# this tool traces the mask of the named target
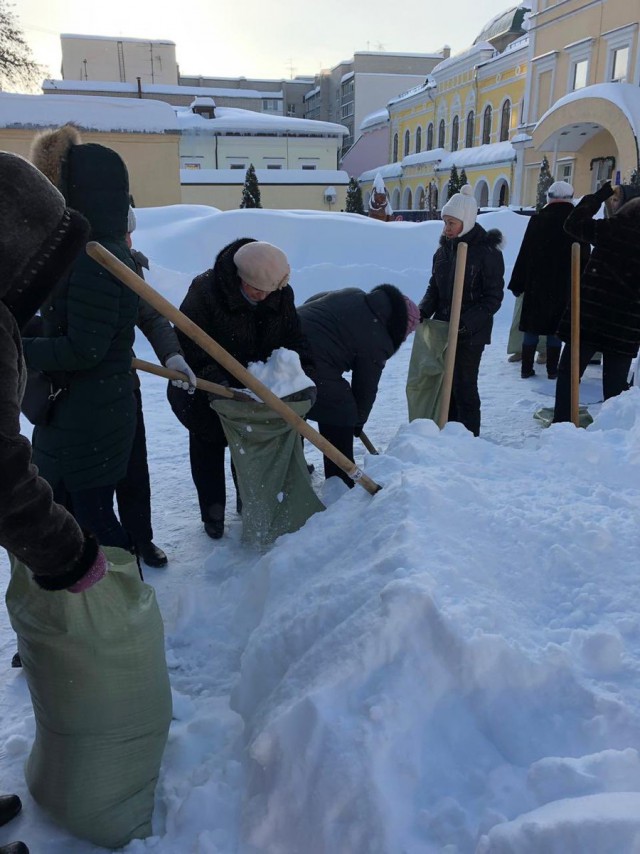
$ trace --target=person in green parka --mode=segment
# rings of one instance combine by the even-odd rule
[[[42,335],[22,339],[28,368],[46,372],[62,387],[47,425],[35,427],[33,436],[34,460],[43,476],[52,486],[56,500],[68,508],[81,526],[93,532],[102,544],[130,549],[129,538],[113,510],[114,485],[125,476],[133,440],[136,418],[131,367],[131,356],[139,297],[82,251],[69,272],[56,285],[47,302],[41,306]],[[98,242],[133,270],[134,265],[125,240],[129,205],[129,181],[125,164],[116,152],[99,144],[83,144],[75,126],[69,125],[37,136],[32,147],[31,160],[62,193],[69,207],[80,212],[91,225],[90,239]]]

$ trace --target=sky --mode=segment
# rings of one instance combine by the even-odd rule
[[[314,5],[290,3],[285,0],[244,0],[240,16],[232,5],[206,0],[193,0],[180,11],[172,5],[144,0],[134,3],[117,0],[107,3],[94,4],[81,0],[19,0],[16,10],[36,60],[47,66],[51,77],[60,77],[60,33],[86,34],[172,40],[176,43],[178,60],[182,74],[276,78],[314,74],[352,56],[354,51],[371,50],[436,53],[447,43],[455,53],[469,46],[489,20],[511,6],[504,0],[457,0],[455,16],[434,0],[406,0],[398,14],[387,0],[356,0],[347,4],[339,0],[326,0]]]
[[[189,471],[187,434],[166,403],[166,381],[145,373],[142,378],[155,540],[170,556],[166,569],[143,569],[163,617],[174,712],[156,794],[152,838],[129,843],[121,854],[614,854],[638,854],[640,838],[640,576],[638,572],[640,484],[640,387],[601,404],[602,369],[589,365],[579,395],[596,420],[586,431],[561,423],[546,430],[532,417],[537,408],[552,405],[554,384],[539,363],[534,378],[520,379],[520,365],[507,362],[507,340],[515,298],[507,291],[480,366],[481,436],[477,440],[458,423],[441,430],[426,417],[408,424],[405,390],[408,369],[420,328],[386,364],[366,431],[380,455],[372,456],[356,441],[356,461],[382,489],[375,495],[322,476],[319,452],[305,440],[305,455],[316,467],[310,482],[325,506],[298,531],[283,535],[264,553],[243,543],[244,517],[237,516],[230,473],[224,537],[213,542],[204,532]],[[138,209],[134,244],[150,258],[148,281],[178,306],[191,280],[229,240],[243,233],[274,242],[287,252],[297,304],[326,288],[394,283],[417,302],[423,294],[442,223],[383,223],[353,214],[258,210],[218,212],[202,205]],[[53,824],[27,791],[24,766],[37,728],[26,683],[29,670],[8,667],[17,644],[4,606],[0,610],[0,766],[3,791],[16,791],[24,801],[23,813],[0,831],[0,843],[23,838],[35,854],[108,854]],[[81,596],[20,588],[20,571],[10,583],[7,557],[0,548],[0,573],[24,656],[31,634],[42,671],[48,674],[58,639],[34,629],[36,602],[58,614],[85,613],[121,601],[118,568]],[[87,666],[99,668],[109,704],[112,666],[128,637],[97,620],[74,654],[70,681]],[[503,232],[507,281],[528,219],[504,208],[481,216],[480,224]],[[58,821],[84,816],[104,783],[96,773],[88,787],[83,771]],[[54,799],[78,752],[69,749],[54,774],[33,772],[41,803]],[[73,693],[89,762],[89,743],[103,732]],[[129,645],[128,663],[138,669],[148,644]],[[134,564],[127,588],[148,602],[149,588],[138,583]],[[148,343],[139,336],[135,351],[141,359],[156,361]],[[123,711],[132,758],[139,754],[129,727],[131,702]],[[62,728],[59,740],[76,741],[78,731]],[[107,824],[98,809],[90,829]]]

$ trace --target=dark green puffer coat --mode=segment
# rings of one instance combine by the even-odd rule
[[[51,372],[66,382],[68,389],[59,396],[49,424],[33,429],[34,461],[54,489],[60,486],[72,491],[116,484],[125,475],[135,427],[135,407],[132,392],[131,356],[139,298],[83,252],[68,274],[56,286],[50,298],[42,307],[43,337],[23,339],[25,358],[30,368]],[[114,151],[96,144],[72,144],[60,152],[55,150],[53,174],[43,169],[51,155],[50,144],[45,158],[38,158],[37,150],[32,156],[36,165],[55,178],[58,155],[62,160],[59,183],[69,206],[81,212],[91,224],[91,239],[96,240],[133,270],[134,265],[125,240],[129,199],[128,175],[125,164]]]

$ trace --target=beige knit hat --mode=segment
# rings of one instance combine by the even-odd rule
[[[290,273],[290,266],[284,252],[277,247],[267,242],[259,241],[254,241],[244,245],[234,254],[233,259],[241,280],[252,287],[265,292],[273,292],[288,285]]]

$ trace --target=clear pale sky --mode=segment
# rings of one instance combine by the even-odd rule
[[[49,76],[60,77],[60,33],[69,33],[173,40],[176,44],[178,60],[182,74],[279,78],[300,74],[312,75],[321,69],[331,67],[359,50],[379,50],[432,53],[449,43],[454,54],[468,47],[491,18],[515,5],[504,0],[405,0],[325,0],[305,5],[285,0],[188,0],[184,2],[133,0],[103,0],[99,4],[86,0],[19,0],[14,8],[36,60],[48,67]]]

